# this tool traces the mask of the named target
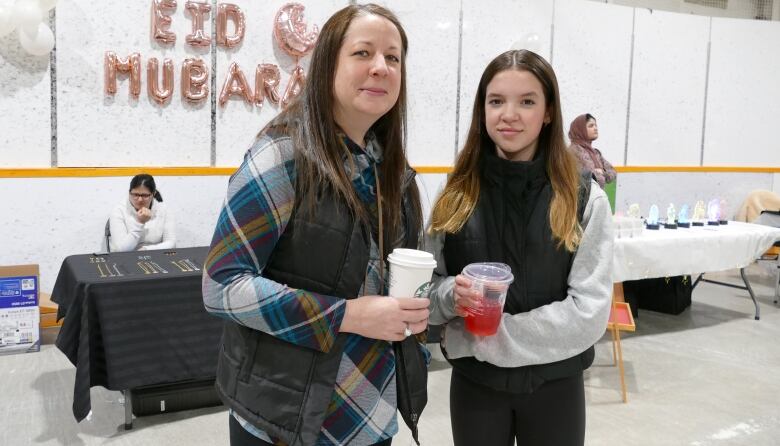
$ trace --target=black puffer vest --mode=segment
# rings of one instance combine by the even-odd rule
[[[331,400],[347,335],[339,334],[331,350],[325,353],[295,345],[253,329],[228,321],[225,325],[217,370],[216,389],[223,402],[250,423],[291,446],[315,444]],[[308,205],[306,197],[296,197],[296,207],[263,273],[265,277],[294,288],[350,299],[356,298],[364,279],[369,258],[370,234],[367,225],[352,217],[345,203],[330,192],[318,193],[313,208]],[[407,235],[401,243],[403,247],[417,248],[418,236],[414,231],[404,231]],[[407,228],[418,227],[406,211],[402,219]],[[404,210],[408,209],[409,189],[404,189]],[[408,170],[405,185],[414,180],[414,171]]]
[[[548,217],[553,189],[546,173],[542,155],[529,162],[511,162],[490,154],[482,158],[481,171],[482,179],[479,199],[474,212],[461,230],[455,234],[447,234],[444,246],[444,255],[447,271],[457,275],[466,265],[475,262],[504,262],[512,268],[514,280],[509,289],[504,312],[510,314],[522,313],[566,298],[568,289],[567,281],[574,255],[563,248],[556,248],[557,240],[553,239]],[[572,376],[589,367],[593,361],[594,351],[592,346],[583,353],[559,362],[515,368],[503,368],[469,357],[449,360],[455,370],[476,382],[498,390],[516,393],[530,393],[547,381]],[[589,191],[590,177],[584,176],[581,180],[579,207],[580,222]]]

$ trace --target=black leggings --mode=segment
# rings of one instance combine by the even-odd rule
[[[516,394],[494,390],[476,383],[453,369],[450,390],[450,409],[454,446],[511,446],[516,438],[517,446],[583,446],[585,433],[585,407],[583,373],[571,377],[548,382],[531,394]]]
[[[273,444],[264,441],[253,435],[241,426],[234,416],[229,415],[230,446],[273,446]],[[392,439],[388,439],[373,445],[376,446],[390,446]]]

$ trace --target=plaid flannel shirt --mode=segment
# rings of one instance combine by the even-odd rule
[[[295,168],[291,141],[286,137],[273,139],[262,135],[248,151],[242,164],[230,180],[226,199],[219,217],[204,270],[203,297],[207,310],[211,313],[294,344],[326,352],[332,347],[344,316],[346,300],[337,296],[329,296],[291,288],[263,277],[262,272],[275,246],[289,221],[295,201]],[[390,342],[349,334],[349,338],[341,360],[333,395],[318,439],[317,445],[370,445],[391,437],[397,432],[396,406],[395,360]],[[345,159],[345,167],[350,175],[358,196],[372,212],[376,212],[374,163],[381,163],[381,148],[371,139],[364,150],[344,136],[344,143],[351,153],[354,164]],[[365,282],[358,295],[382,294],[378,247],[372,238]],[[234,417],[252,434],[270,443],[283,444],[234,413]]]

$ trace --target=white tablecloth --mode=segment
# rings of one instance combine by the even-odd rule
[[[731,221],[728,225],[695,227],[674,229],[644,230],[641,236],[632,238],[620,238],[615,240],[613,269],[613,282],[719,271],[745,267],[751,263],[780,239],[780,228]]]

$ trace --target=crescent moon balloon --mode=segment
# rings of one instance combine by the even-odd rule
[[[304,22],[303,12],[305,8],[302,4],[296,3],[287,3],[280,8],[276,15],[274,23],[274,35],[281,49],[287,53],[294,57],[301,57],[307,54],[313,49],[318,37],[319,30],[316,25],[312,26],[311,31],[307,33],[307,26]]]

